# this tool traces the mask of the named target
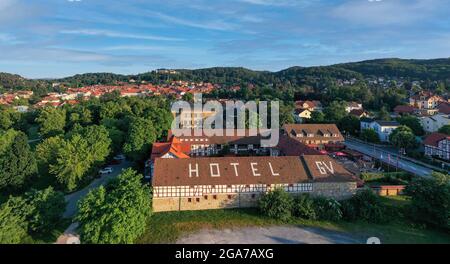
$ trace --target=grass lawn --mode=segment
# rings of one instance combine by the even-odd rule
[[[450,234],[441,231],[425,228],[421,226],[415,225],[406,219],[400,218],[394,222],[383,224],[371,224],[363,222],[341,222],[313,221],[294,218],[288,222],[284,222],[276,220],[263,216],[255,209],[220,209],[218,210],[192,211],[170,212],[155,213],[149,221],[146,233],[135,242],[140,243],[173,243],[181,236],[197,231],[204,228],[211,228],[216,229],[258,226],[289,225],[298,225],[308,227],[316,227],[336,231],[347,232],[364,239],[373,236],[379,237],[383,243],[450,243]],[[407,205],[409,201],[404,197],[394,197],[392,198],[382,198],[387,206],[392,206],[400,210],[403,206]]]

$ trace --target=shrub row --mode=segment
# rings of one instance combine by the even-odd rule
[[[320,197],[312,197],[308,194],[302,194],[296,197],[293,197],[282,189],[277,189],[262,196],[259,202],[259,208],[262,213],[270,217],[284,221],[290,220],[293,216],[303,219],[314,220],[338,221],[342,220],[353,221],[360,220],[378,223],[386,221],[388,214],[379,197],[370,190],[366,190],[359,192],[350,199],[340,202],[332,198]]]

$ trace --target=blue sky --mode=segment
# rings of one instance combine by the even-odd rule
[[[127,74],[144,72],[159,68],[200,68],[216,66],[241,66],[253,69],[274,71],[296,65],[302,66],[323,65],[368,59],[389,57],[412,58],[427,58],[450,57],[450,2],[445,0],[223,0],[54,0],[0,0],[0,71],[15,73],[34,78],[59,77],[88,72],[111,72]]]

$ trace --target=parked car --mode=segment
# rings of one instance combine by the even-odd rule
[[[120,155],[117,155],[112,159],[117,160],[125,160],[125,156],[122,154],[118,154]]]
[[[106,167],[101,170],[99,172],[100,175],[107,174],[109,174],[113,172],[113,168],[111,167]]]

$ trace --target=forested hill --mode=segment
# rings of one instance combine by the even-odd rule
[[[409,80],[438,80],[442,81],[450,79],[450,58],[445,59],[419,60],[389,59],[382,59],[315,67],[293,67],[277,72],[255,71],[239,67],[220,67],[192,70],[181,69],[172,71],[155,71],[134,75],[124,75],[109,73],[93,73],[81,74],[56,80],[31,80],[23,78],[21,76],[4,73],[0,73],[0,89],[40,89],[44,86],[49,86],[51,82],[61,82],[73,86],[78,86],[98,84],[112,84],[133,79],[137,81],[145,81],[157,84],[175,80],[180,80],[200,82],[208,82],[226,85],[237,85],[245,83],[251,83],[255,85],[265,85],[269,84],[295,86],[314,83],[338,79],[360,79],[370,77],[389,77],[394,78],[403,77]]]
[[[343,68],[360,73],[366,76],[368,75],[392,77],[403,77],[415,79],[443,80],[450,79],[450,58],[445,59],[419,60],[388,59],[383,59],[341,64],[335,65],[335,67]]]

